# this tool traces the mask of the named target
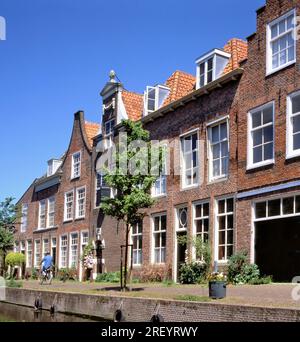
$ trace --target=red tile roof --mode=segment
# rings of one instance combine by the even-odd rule
[[[240,66],[240,62],[246,59],[248,54],[248,46],[247,42],[240,39],[235,38],[228,41],[228,42],[224,47],[224,51],[230,53],[231,57],[227,65],[224,70],[223,74],[225,74],[232,71]]]
[[[123,90],[122,93],[122,99],[129,119],[133,121],[137,121],[138,120],[142,117],[143,109],[143,95],[136,93]]]
[[[195,90],[196,78],[192,75],[182,71],[177,70],[169,77],[165,83],[166,86],[170,88],[170,93],[163,105],[164,106],[169,104],[185,96]],[[231,57],[227,65],[224,70],[223,75],[240,67],[240,63],[247,58],[248,48],[247,42],[240,39],[234,38],[227,42],[223,49],[226,52],[230,53]],[[123,102],[129,119],[136,121],[141,119],[143,111],[143,95],[136,93],[123,90],[122,93]]]
[[[194,90],[195,89],[195,85],[196,79],[195,77],[185,72],[177,70],[169,77],[165,84],[166,86],[170,88],[170,93],[167,99],[165,100],[164,105],[166,105],[183,97]]]
[[[100,124],[85,121],[85,129],[86,135],[88,139],[88,141],[91,147],[92,147],[93,143],[93,138],[97,135],[99,134],[100,126]]]

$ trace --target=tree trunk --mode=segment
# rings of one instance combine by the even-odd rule
[[[125,257],[124,274],[124,286],[123,290],[126,291],[127,289],[127,282],[128,260],[128,247],[129,229],[129,225],[130,224],[126,223],[126,235],[125,240],[126,238],[125,245]]]

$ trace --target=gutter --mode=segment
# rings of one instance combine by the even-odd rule
[[[200,97],[210,94],[213,90],[221,88],[226,84],[232,81],[235,81],[239,79],[243,73],[244,70],[242,68],[238,68],[222,76],[216,80],[199,89],[196,90],[181,98],[177,100],[142,118],[141,121],[143,123],[153,122],[157,118],[162,117],[169,112],[173,112],[176,109],[183,106],[188,103],[195,100]]]

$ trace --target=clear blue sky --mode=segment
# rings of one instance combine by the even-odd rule
[[[94,0],[0,0],[0,16],[6,17],[7,29],[7,41],[0,41],[0,141],[1,151],[0,176],[0,201],[9,196],[20,197],[35,178],[41,176],[46,170],[46,161],[52,157],[59,157],[67,148],[71,132],[74,112],[84,109],[87,120],[100,122],[101,104],[99,92],[107,80],[110,69],[114,69],[127,89],[142,92],[145,86],[163,82],[174,71],[178,69],[195,74],[195,59],[200,55],[215,47],[222,47],[231,37],[244,38],[256,31],[256,15],[255,10],[264,4],[265,0],[242,1],[238,0],[151,0],[117,0],[111,1]]]

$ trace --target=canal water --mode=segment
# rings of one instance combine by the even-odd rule
[[[90,322],[105,321],[94,317],[87,317],[79,315],[68,314],[56,313],[52,315],[49,311],[43,310],[40,312],[35,312],[33,308],[28,307],[24,306],[0,302],[0,322]]]

